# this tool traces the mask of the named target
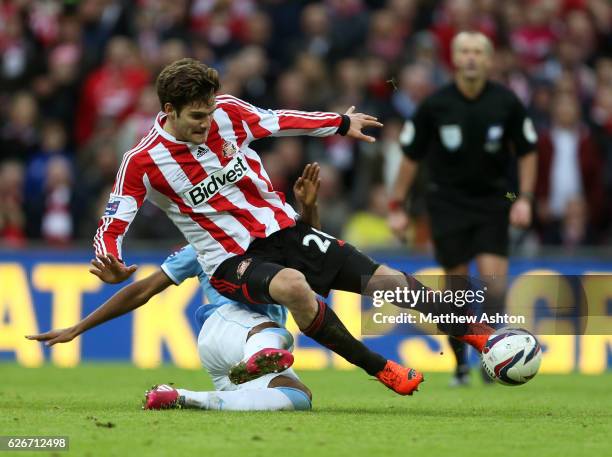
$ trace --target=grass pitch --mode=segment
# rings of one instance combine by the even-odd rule
[[[212,389],[206,373],[168,367],[152,370],[140,370],[128,365],[112,364],[83,365],[74,369],[60,369],[49,366],[36,369],[27,369],[3,362],[0,367],[0,435],[69,435],[71,449],[67,452],[19,452],[14,455],[137,456],[318,456],[447,456],[452,457],[505,456],[537,457],[566,455],[595,457],[612,455],[612,374],[593,377],[574,375],[558,376],[540,375],[523,387],[482,386],[476,375],[472,387],[457,389],[447,388],[448,374],[428,374],[420,392],[412,397],[399,397],[359,371],[301,372],[301,377],[314,393],[314,409],[310,412],[279,412],[241,413],[186,410],[142,411],[140,407],[145,389],[156,383],[173,382],[180,387],[202,390]]]

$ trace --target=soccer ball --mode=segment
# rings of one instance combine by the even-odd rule
[[[522,385],[534,377],[540,367],[542,354],[541,347],[535,336],[526,330],[514,328],[503,328],[498,330],[490,336],[482,352],[482,365],[487,374],[494,380],[502,384],[511,386]]]

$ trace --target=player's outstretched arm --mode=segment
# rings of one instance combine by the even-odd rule
[[[301,210],[300,217],[306,223],[317,229],[321,229],[320,219],[318,210],[317,199],[318,192],[320,185],[320,177],[319,179],[320,166],[317,162],[306,165],[301,176],[296,181],[293,187],[294,194],[300,205]]]
[[[135,282],[123,288],[115,294],[107,301],[74,326],[63,329],[52,330],[48,332],[36,335],[27,335],[26,339],[44,342],[46,346],[51,346],[57,343],[64,343],[72,340],[81,334],[90,329],[110,320],[127,313],[147,303],[152,297],[166,289],[170,285],[174,284],[163,271],[159,270],[146,278]]]
[[[374,117],[367,114],[354,112],[354,105],[343,115],[337,113],[316,111],[312,112],[293,110],[275,110],[258,108],[241,99],[226,94],[217,96],[217,104],[222,106],[229,116],[245,123],[249,128],[245,142],[249,142],[270,136],[293,136],[304,135],[320,137],[330,136],[336,134],[345,135],[361,141],[374,142],[376,138],[363,134],[362,129],[373,127],[378,128],[384,126]]]

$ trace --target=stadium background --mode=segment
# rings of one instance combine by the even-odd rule
[[[323,229],[407,271],[432,271],[427,219],[417,184],[410,206],[415,220],[407,249],[396,244],[385,223],[386,193],[402,154],[396,141],[404,119],[410,117],[419,101],[449,79],[449,41],[457,30],[477,28],[491,37],[497,48],[493,77],[511,87],[528,107],[540,135],[540,159],[534,227],[524,233],[513,233],[512,274],[544,270],[577,275],[612,272],[612,256],[608,247],[612,236],[612,6],[606,0],[377,0],[280,1],[144,0],[0,1],[0,317],[0,358],[35,367],[47,360],[61,366],[72,366],[83,360],[130,360],[140,367],[153,367],[166,359],[182,367],[198,368],[192,313],[202,298],[195,282],[174,288],[137,312],[85,334],[78,342],[47,350],[24,339],[24,334],[71,325],[118,289],[101,283],[87,272],[92,234],[105,205],[121,155],[146,132],[159,108],[152,82],[165,63],[191,55],[221,70],[223,90],[262,107],[343,111],[350,105],[379,117],[385,124],[375,145],[359,144],[341,136],[324,139],[286,138],[255,143],[276,188],[285,191],[291,202],[291,185],[305,163],[316,160],[322,163],[320,201]],[[546,338],[543,371],[599,373],[612,365],[612,337],[559,335]],[[155,206],[143,206],[125,242],[126,262],[141,264],[140,275],[159,264],[170,251],[181,244],[180,235]],[[367,339],[374,349],[429,371],[450,369],[452,360],[441,338],[385,336]],[[345,363],[300,336],[296,357],[297,368],[346,367]],[[359,304],[354,295],[336,294],[331,301],[353,332],[359,332]],[[599,298],[605,308],[612,298],[612,285]]]

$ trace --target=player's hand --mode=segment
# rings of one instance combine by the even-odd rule
[[[44,342],[45,346],[52,346],[57,343],[64,343],[69,342],[79,335],[79,334],[75,327],[70,327],[68,328],[55,330],[51,330],[45,333],[34,335],[28,335],[25,337],[29,340]]]
[[[91,261],[92,268],[89,269],[89,272],[95,275],[103,281],[110,284],[113,284],[122,282],[129,278],[138,268],[136,265],[126,266],[110,253],[106,255],[97,255],[96,258]]]
[[[408,215],[404,209],[400,208],[395,210],[389,211],[388,216],[388,223],[390,228],[396,237],[403,243],[407,242],[406,236],[406,232],[409,226],[410,220]]]
[[[509,220],[511,225],[518,228],[528,228],[531,224],[532,215],[531,208],[531,203],[529,199],[522,197],[524,198],[518,198],[512,205],[510,211]]]
[[[350,120],[350,126],[346,136],[362,141],[372,143],[376,141],[374,137],[363,134],[361,129],[372,127],[383,127],[382,123],[378,122],[376,117],[361,113],[354,113],[355,107],[352,106],[346,111],[345,115],[349,116]]]
[[[303,207],[311,207],[316,203],[318,191],[320,186],[320,180],[319,176],[320,168],[319,164],[315,162],[315,163],[306,165],[301,176],[296,181],[293,187],[293,190],[296,200],[300,202]]]

